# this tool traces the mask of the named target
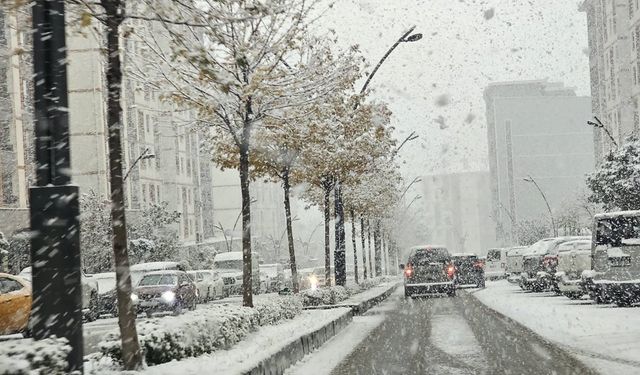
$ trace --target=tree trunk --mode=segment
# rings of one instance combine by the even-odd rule
[[[367,222],[368,242],[368,246],[369,262],[370,277],[372,278],[376,277],[375,270],[373,266],[373,260],[374,262],[373,256],[371,242],[372,237],[370,221],[367,217]]]
[[[244,142],[240,149],[240,163],[239,167],[241,188],[242,204],[242,226],[243,230],[242,237],[243,267],[243,306],[248,307],[253,307],[252,272],[251,234],[251,210],[250,206],[251,202],[250,191],[249,162],[249,154],[248,137]]]
[[[283,174],[284,202],[286,218],[286,226],[288,238],[288,243],[290,263],[291,272],[292,276],[293,292],[298,294],[299,288],[297,273],[297,269],[294,245],[292,223],[290,201],[290,188],[289,171],[285,170]]]
[[[352,230],[352,243],[353,247],[354,263],[354,267],[355,283],[358,284],[359,282],[358,268],[357,247],[356,235],[355,224],[355,215],[353,209],[350,212],[351,216]]]
[[[346,285],[346,257],[345,240],[344,207],[342,201],[341,184],[339,181],[335,183],[334,187],[335,221],[335,238],[334,261],[335,283],[338,285],[342,286]]]
[[[123,4],[118,0],[113,1],[101,0],[107,16],[107,56],[108,62],[106,75],[108,92],[107,101],[107,124],[109,132],[108,138],[111,198],[112,243],[113,247],[116,276],[116,288],[118,311],[118,320],[121,338],[123,366],[125,370],[135,370],[142,367],[142,355],[138,339],[135,320],[136,316],[131,299],[132,289],[127,246],[127,236],[123,185],[122,162],[123,155],[121,147],[122,143],[120,130],[122,117],[121,98],[122,76],[119,43],[119,28],[123,20]]]
[[[327,183],[323,183],[324,197],[324,231],[325,253],[325,285],[330,287],[330,278],[331,274],[330,269],[331,263],[330,250],[330,202],[331,184]]]
[[[367,260],[365,244],[365,221],[363,217],[361,216],[360,221],[361,219],[360,227],[361,225],[361,241],[362,247],[363,277],[365,281],[367,278]]]
[[[375,272],[377,276],[382,275],[382,266],[381,241],[380,224],[380,220],[376,219],[375,223],[374,234],[374,248],[375,258],[374,262],[375,266]]]

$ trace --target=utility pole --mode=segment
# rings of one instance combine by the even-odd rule
[[[83,372],[82,297],[81,272],[81,261],[79,237],[79,188],[71,184],[70,165],[68,102],[67,83],[64,0],[35,0],[32,11],[33,41],[35,131],[36,186],[30,188],[29,200],[32,237],[31,242],[32,284],[33,292],[30,325],[34,339],[38,340],[53,336],[66,338],[71,349],[67,359],[68,367],[66,373]]]

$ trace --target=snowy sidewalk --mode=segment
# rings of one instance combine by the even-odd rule
[[[541,336],[557,344],[571,353],[586,364],[605,374],[624,373],[640,373],[640,308],[619,308],[613,305],[597,305],[588,300],[571,300],[563,296],[557,296],[552,293],[525,293],[517,286],[503,280],[495,282],[487,282],[485,289],[469,292],[485,305],[525,326]]]

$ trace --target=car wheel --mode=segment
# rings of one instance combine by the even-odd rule
[[[183,310],[182,304],[180,301],[176,301],[176,302],[173,309],[173,315],[176,316],[182,314]]]
[[[407,290],[406,288],[404,291],[405,300],[406,299],[407,299],[411,297],[411,295]]]
[[[449,290],[447,294],[449,298],[450,297],[455,297],[456,295],[456,290],[454,289],[450,289],[452,290]]]
[[[146,313],[145,312],[147,318],[152,318],[153,316],[153,312],[149,310],[147,310]]]
[[[195,299],[193,299],[193,301],[190,307],[188,308],[193,311],[194,310],[196,310],[197,304],[197,300]]]

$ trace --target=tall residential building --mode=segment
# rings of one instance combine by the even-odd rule
[[[619,145],[629,136],[633,134],[637,135],[640,124],[639,108],[640,100],[640,0],[585,0],[580,7],[587,15],[592,104],[593,114],[599,117]],[[604,131],[596,129],[594,133],[594,145],[597,162],[611,149],[613,143]]]
[[[180,221],[176,228],[183,244],[196,245],[214,236],[213,187],[212,175],[214,167],[210,157],[201,150],[199,134],[191,131],[195,112],[181,110],[161,98],[160,93],[142,80],[129,74],[129,68],[136,64],[135,57],[141,55],[141,42],[132,37],[122,40],[124,76],[122,107],[123,111],[123,162],[125,174],[129,171],[125,184],[125,193],[128,212],[134,215],[149,204],[167,202],[169,210],[181,212]],[[0,230],[8,234],[28,227],[28,191],[32,166],[33,125],[29,115],[32,105],[32,67],[28,59],[30,54],[15,54],[19,50],[30,51],[30,16],[19,12],[15,14],[0,14],[0,52],[0,73],[8,78],[0,81],[0,187]],[[104,39],[101,29],[85,28],[82,33],[70,32],[67,36],[71,161],[73,182],[79,186],[81,193],[92,191],[102,198],[110,194],[107,144]],[[157,27],[144,21],[133,20],[137,27],[147,29]],[[152,155],[134,164],[141,155]]]
[[[515,224],[524,220],[547,220],[549,215],[546,205],[534,184],[523,179],[532,177],[545,194],[553,211],[559,212],[567,202],[578,200],[584,194],[586,174],[592,171],[594,166],[593,131],[586,124],[591,115],[590,97],[577,96],[573,90],[560,84],[541,80],[498,83],[489,85],[484,92],[486,111],[492,205],[492,216],[495,220],[497,241],[506,245],[512,243]]]
[[[484,171],[431,175],[422,177],[422,193],[423,199],[419,201],[428,224],[426,229],[430,243],[445,245],[453,253],[474,253],[480,255],[485,255],[487,249],[495,246],[495,239],[493,222],[490,218],[491,214],[489,187],[489,173]]]

